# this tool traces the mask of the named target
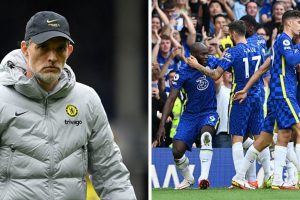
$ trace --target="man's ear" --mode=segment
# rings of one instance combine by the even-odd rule
[[[73,45],[69,44],[68,47],[68,53],[67,58],[72,54],[73,50]]]
[[[28,58],[28,48],[25,41],[22,41],[21,44],[21,50],[23,54],[26,58],[27,60]]]

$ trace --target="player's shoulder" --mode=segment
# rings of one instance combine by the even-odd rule
[[[287,34],[283,33],[279,35],[277,39],[277,41],[278,45],[283,46],[288,46],[292,45],[292,41],[291,39]]]

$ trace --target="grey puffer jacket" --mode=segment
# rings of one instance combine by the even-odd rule
[[[129,179],[129,172],[123,163],[120,151],[114,140],[112,132],[105,112],[99,97],[93,89],[85,85],[76,82],[74,74],[70,67],[66,65],[61,76],[59,83],[52,92],[48,93],[41,89],[34,78],[28,79],[24,74],[25,61],[20,50],[15,50],[5,57],[0,68],[0,200],[86,200],[86,183],[85,176],[89,173],[92,177],[92,181],[96,191],[102,200],[108,199],[115,200],[129,200],[136,199],[133,188]]]

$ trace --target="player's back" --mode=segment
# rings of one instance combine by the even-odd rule
[[[235,92],[243,89],[251,77],[261,64],[262,60],[262,52],[260,47],[252,44],[238,43],[237,45],[228,50],[221,62],[220,65],[224,70],[228,70],[231,68],[233,76],[233,83],[232,92],[236,93]],[[259,83],[255,83],[252,87],[249,92],[249,97],[254,96],[260,96],[261,92],[261,88],[259,87]]]
[[[262,48],[262,52],[264,55],[267,49],[266,42],[266,41],[263,37],[255,33],[256,34],[254,34],[247,38],[247,43],[250,44],[256,45],[261,47]]]

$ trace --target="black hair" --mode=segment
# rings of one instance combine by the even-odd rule
[[[213,17],[213,24],[215,24],[216,19],[220,17],[222,17],[226,20],[227,19],[225,15],[223,14],[217,14],[217,15]]]
[[[164,10],[167,10],[172,9],[176,7],[176,0],[167,0],[163,5]]]
[[[300,18],[300,11],[298,10],[290,10],[288,11],[287,11],[283,14],[282,19],[282,24],[284,25],[288,19],[295,18]]]
[[[243,16],[239,19],[247,23],[248,24],[253,26],[256,31],[258,26],[259,25],[256,21],[254,17],[250,15],[245,15]]]
[[[217,0],[211,0],[209,4],[208,3],[208,8],[214,3],[218,3],[221,7],[223,12],[225,10],[223,5]]]

